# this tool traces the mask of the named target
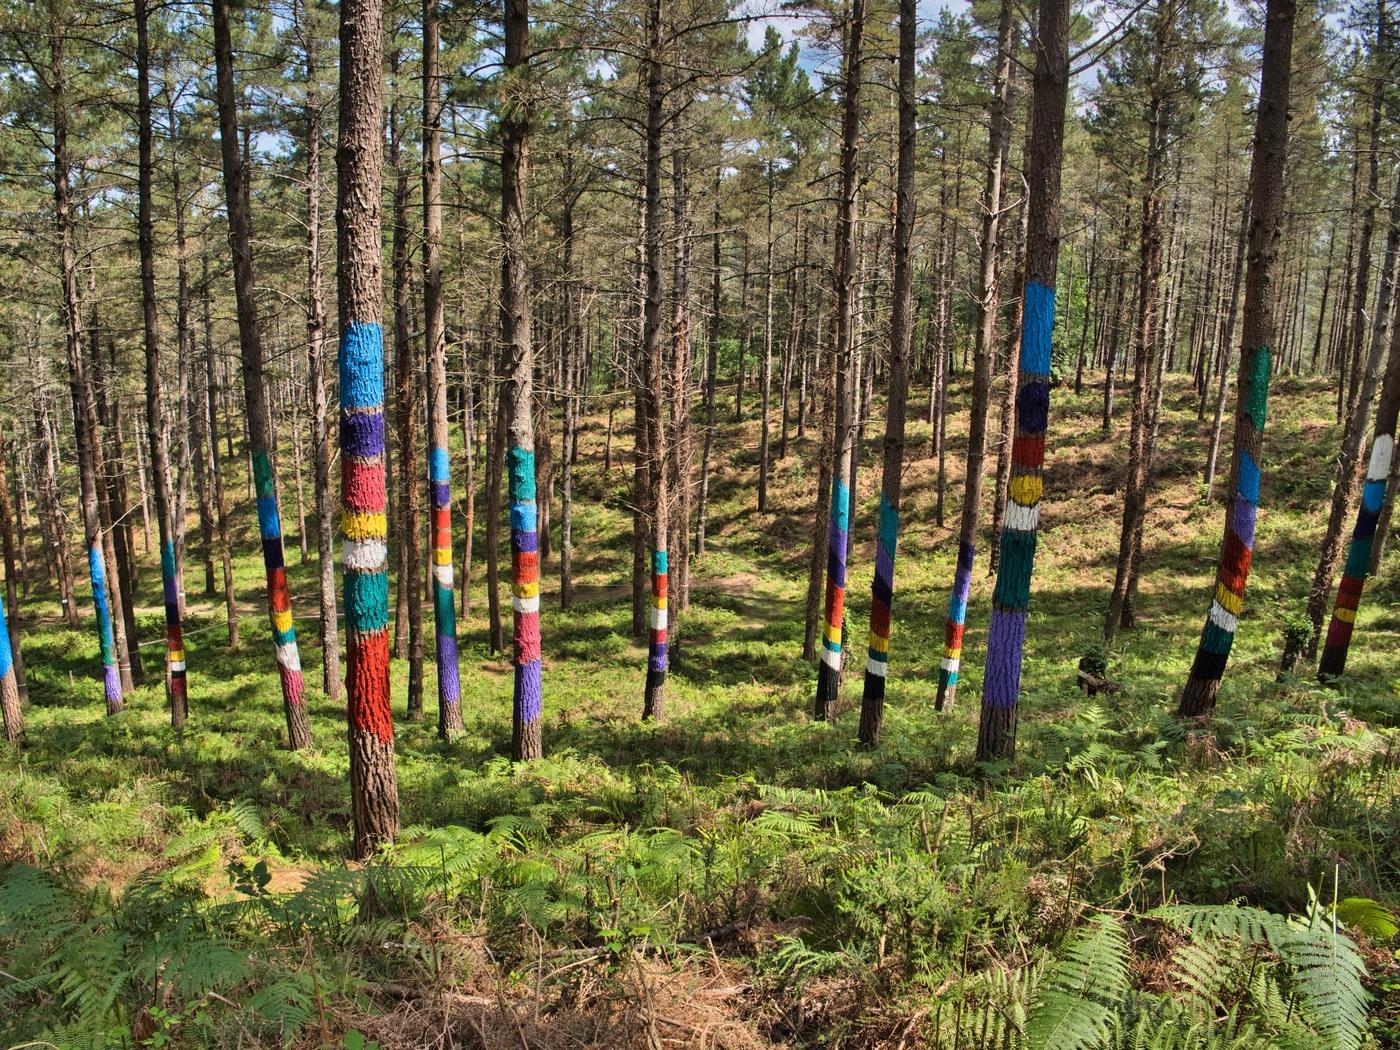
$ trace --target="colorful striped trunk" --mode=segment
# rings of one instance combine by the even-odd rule
[[[891,504],[887,493],[882,491],[880,500],[875,572],[872,583],[872,598],[867,661],[863,694],[868,699],[882,699],[884,695],[890,647],[894,569],[899,523],[899,513]]]
[[[514,672],[513,750],[517,757],[534,757],[540,754],[542,697],[539,570],[534,451],[516,445],[507,454],[512,560],[513,652]]]
[[[668,666],[668,628],[669,624],[668,601],[669,580],[668,573],[668,550],[663,546],[658,546],[653,555],[647,685],[647,694],[654,696],[660,694],[664,688]]]
[[[847,447],[838,457],[838,474],[833,478],[828,529],[828,559],[816,705],[828,721],[832,719],[840,685],[843,653],[843,632],[850,502],[848,483],[850,455]]]
[[[954,580],[945,627],[945,643],[939,671],[939,694],[937,705],[938,710],[954,702],[958,683],[972,570],[975,558],[975,545],[971,543],[962,543],[959,548]]]
[[[461,728],[459,663],[454,601],[454,578],[452,540],[449,453],[443,446],[429,449],[429,469],[432,539],[432,594],[434,613],[439,707],[440,733],[445,736],[449,730]]]
[[[310,736],[299,653],[291,608],[284,558],[283,541],[272,467],[266,449],[256,448],[252,456],[257,512],[267,581],[270,618],[291,749],[295,750],[310,745]]]
[[[1324,682],[1344,674],[1350,644],[1370,562],[1379,520],[1384,512],[1389,478],[1393,463],[1397,418],[1400,414],[1400,325],[1396,325],[1393,333],[1362,496],[1319,665],[1318,676]]]
[[[0,717],[6,741],[17,746],[22,732],[22,716],[15,664],[5,612],[5,602],[0,599]]]
[[[88,558],[103,670],[104,691],[108,715],[118,713],[123,707],[119,668],[117,662],[103,554],[99,540],[89,547]]]
[[[162,543],[161,557],[163,598],[166,628],[168,685],[173,723],[178,727],[184,723],[188,710],[188,701],[185,656],[176,567],[176,557],[173,544],[168,540]]]
[[[1267,403],[1271,369],[1271,354],[1268,346],[1246,350],[1242,378],[1244,386],[1244,412],[1236,427],[1236,469],[1227,514],[1223,546],[1218,565],[1213,598],[1182,701],[1184,715],[1201,712],[1185,709],[1188,698],[1209,697],[1208,710],[1212,705],[1230,653],[1244,601],[1245,590],[1252,559],[1261,478],[1259,462],[1267,415]]]
[[[1038,516],[1043,487],[1042,479],[1049,406],[1049,375],[1055,307],[1055,288],[1031,278],[1025,287],[1009,493],[1000,543],[1000,556],[987,641],[978,750],[979,759],[1008,758],[1014,750],[1027,614],[1037,541]]]

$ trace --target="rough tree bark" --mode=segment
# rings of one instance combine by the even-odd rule
[[[1251,562],[1259,491],[1260,467],[1275,330],[1274,314],[1288,133],[1289,86],[1296,0],[1269,0],[1266,10],[1261,83],[1250,181],[1251,209],[1242,334],[1243,349],[1237,386],[1231,490],[1211,607],[1177,711],[1180,716],[1207,716],[1213,709],[1238,623]]]
[[[399,813],[390,691],[383,362],[381,220],[380,188],[383,170],[383,9],[381,0],[342,0],[340,7],[340,90],[337,159],[337,273],[339,316],[340,429],[343,560],[347,646],[347,706],[354,857],[364,859],[397,836]]]
[[[1029,186],[1021,344],[1016,399],[1016,422],[1009,489],[1000,541],[1001,554],[988,636],[977,754],[978,760],[1010,759],[1014,754],[1022,657],[1035,549],[1049,403],[1049,378],[1060,226],[1060,194],[1064,120],[1069,74],[1067,50],[1069,11],[1068,0],[1041,0],[1034,48],[1036,56],[1031,114],[1031,143],[1026,158]]]
[[[311,744],[300,662],[284,562],[283,542],[272,464],[277,442],[268,411],[263,371],[263,349],[253,266],[249,176],[240,148],[228,0],[213,0],[217,100],[224,185],[229,222],[229,241],[233,264],[245,406],[270,614],[290,745],[293,751]]]

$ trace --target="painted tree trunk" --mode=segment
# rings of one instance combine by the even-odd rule
[[[166,686],[172,724],[177,729],[183,726],[188,716],[187,680],[177,565],[177,545],[168,450],[169,436],[163,399],[155,276],[154,224],[152,215],[153,145],[149,66],[148,14],[146,0],[135,0],[135,18],[137,33],[138,128],[139,148],[138,179],[138,232],[146,369],[145,386],[147,441],[150,449],[161,560],[161,575],[166,628]]]
[[[973,372],[968,444],[955,573],[945,625],[944,649],[939,669],[936,711],[954,703],[959,678],[968,598],[981,517],[987,417],[991,375],[990,357],[996,342],[996,324],[1000,304],[998,270],[1006,145],[1011,131],[1009,96],[1014,34],[1011,0],[1003,0],[999,17],[996,80],[993,99],[982,214],[982,235],[976,329],[972,363]]]
[[[253,270],[249,178],[239,141],[231,36],[227,0],[213,0],[217,91],[222,159],[229,224],[229,241],[233,259],[241,358],[253,483],[267,583],[268,604],[290,746],[294,751],[311,743],[299,654],[286,576],[281,525],[272,462],[275,451],[275,436],[268,412],[264,383],[262,338],[255,293],[256,284]]]
[[[343,0],[340,6],[340,93],[337,179],[340,429],[344,598],[347,639],[347,704],[354,857],[363,859],[394,839],[398,831],[399,811],[390,691],[384,403],[381,232],[379,194],[383,170],[383,9],[381,0]]]
[[[0,602],[0,723],[7,742],[17,747],[21,739],[23,728],[15,655],[3,602]]]
[[[905,422],[909,377],[909,360],[913,334],[912,255],[916,119],[915,68],[917,11],[915,0],[900,0],[899,17],[898,88],[898,150],[893,253],[894,261],[886,415],[875,571],[873,580],[867,660],[859,732],[861,743],[877,744],[882,730],[890,645],[895,562],[901,504]]]
[[[1270,0],[1267,6],[1261,82],[1251,174],[1251,210],[1242,335],[1243,349],[1237,391],[1231,490],[1227,506],[1224,536],[1211,606],[1177,711],[1180,716],[1204,716],[1212,712],[1237,629],[1253,552],[1260,481],[1260,471],[1275,327],[1274,312],[1288,132],[1288,110],[1295,0]]]
[[[102,677],[107,714],[120,713],[123,705],[122,687],[115,648],[98,505],[97,418],[82,348],[70,182],[70,165],[67,142],[68,121],[67,74],[64,62],[64,33],[55,8],[51,21],[50,84],[54,108],[54,203],[63,299],[63,322],[76,436],[80,489],[80,504],[102,666]]]
[[[858,399],[850,381],[854,341],[856,284],[857,278],[856,209],[862,46],[866,8],[865,0],[853,0],[846,32],[842,93],[842,130],[835,246],[835,335],[832,363],[835,373],[835,417],[830,508],[827,532],[827,561],[823,628],[813,717],[825,721],[834,721],[842,674],[844,613],[851,498],[852,462]]]
[[[21,506],[12,501],[5,461],[5,442],[0,442],[0,544],[3,548],[5,579],[3,600],[4,612],[8,618],[5,633],[9,643],[17,701],[27,704],[27,685],[18,633],[18,591],[19,575],[16,570],[16,552],[23,553],[24,545],[21,519],[20,540],[16,537],[14,517],[10,509]]]
[[[442,92],[439,70],[439,0],[423,0],[423,296],[425,315],[424,340],[427,352],[428,432],[428,469],[431,537],[431,593],[434,619],[438,706],[438,735],[444,739],[463,728],[454,596],[447,377],[442,266],[441,142]]]
[[[644,195],[645,221],[643,328],[641,367],[646,396],[648,519],[651,531],[648,660],[642,719],[661,720],[665,715],[665,686],[668,663],[668,506],[661,341],[662,273],[661,177],[662,95],[661,64],[661,0],[649,0],[647,19],[648,36]]]
[[[522,110],[513,110],[502,122],[502,179],[501,232],[503,247],[501,298],[501,334],[509,369],[509,447],[505,455],[511,534],[514,680],[512,758],[518,762],[542,756],[542,689],[538,518],[533,423],[533,380],[534,354],[526,241],[529,115]],[[528,75],[529,17],[528,0],[504,0],[505,64],[508,77],[522,78]]]
[[[1026,162],[1029,186],[1021,339],[1009,488],[1000,540],[1000,558],[988,635],[977,756],[982,761],[1011,758],[1014,754],[1023,649],[1036,542],[1049,404],[1049,380],[1060,228],[1059,212],[1064,121],[1069,74],[1067,48],[1069,13],[1067,0],[1043,0],[1039,11],[1031,120],[1034,129]]]
[[[1397,419],[1400,414],[1400,323],[1392,328],[1385,378],[1376,417],[1363,490],[1319,664],[1318,677],[1323,682],[1333,682],[1343,675],[1367,574],[1373,572],[1372,555],[1381,517],[1390,507],[1395,496],[1390,481],[1393,466]]]
[[[1394,294],[1395,264],[1400,245],[1400,175],[1398,173],[1390,210],[1387,235],[1368,346],[1364,356],[1359,353],[1353,361],[1352,375],[1356,392],[1351,401],[1337,462],[1336,478],[1318,562],[1308,596],[1307,615],[1313,627],[1307,654],[1311,659],[1315,654],[1324,614],[1342,549],[1344,523],[1351,516],[1354,496],[1366,467],[1361,458],[1390,322],[1390,306]]]

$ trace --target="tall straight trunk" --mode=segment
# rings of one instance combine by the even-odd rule
[[[996,62],[982,210],[980,260],[978,278],[977,314],[972,359],[972,388],[967,455],[958,536],[957,561],[945,625],[944,649],[940,665],[935,706],[937,711],[954,702],[959,676],[967,604],[981,518],[987,418],[991,378],[991,351],[996,342],[996,326],[1000,305],[998,274],[1006,149],[1011,130],[1009,90],[1014,43],[1012,0],[1003,0],[999,17]]]
[[[739,316],[740,330],[738,342],[738,356],[735,399],[734,421],[738,423],[742,419],[746,356],[752,333],[752,322],[749,307],[749,296],[751,280],[750,259],[750,245],[746,228],[744,234]]]
[[[1224,536],[1210,611],[1177,711],[1179,716],[1204,716],[1212,711],[1236,631],[1251,561],[1259,492],[1260,468],[1275,331],[1274,310],[1276,296],[1288,131],[1288,115],[1295,0],[1267,0],[1261,79],[1250,181],[1251,214],[1245,282],[1241,362],[1238,382],[1230,499],[1227,506]]]
[[[383,9],[381,0],[342,0],[340,7],[340,64],[339,136],[337,148],[337,278],[339,317],[340,429],[343,560],[347,641],[347,705],[354,857],[366,858],[397,835],[399,814],[389,668],[388,583],[384,411],[380,187],[383,173]]]
[[[1094,295],[1095,279],[1098,261],[1098,204],[1096,199],[1091,235],[1089,260],[1084,288],[1084,302],[1075,372],[1074,391],[1077,398],[1082,393],[1090,315],[1090,303]]]
[[[662,274],[661,173],[662,104],[661,49],[661,0],[647,0],[647,49],[645,59],[647,97],[644,145],[644,202],[645,214],[643,322],[641,364],[646,406],[646,442],[648,518],[651,529],[650,543],[651,591],[648,662],[642,719],[661,720],[665,714],[668,632],[668,486],[664,416],[664,384],[661,339]]]
[[[504,382],[499,359],[494,359],[489,387],[493,390],[492,404],[488,414],[491,420],[489,443],[486,453],[486,509],[487,519],[485,533],[487,560],[486,572],[488,615],[488,642],[491,653],[500,653],[504,648],[504,638],[500,605],[500,573],[499,558],[502,474],[505,461],[505,449],[506,400],[502,395]]]
[[[1320,682],[1334,682],[1343,675],[1367,574],[1375,573],[1374,547],[1379,539],[1381,520],[1391,512],[1395,497],[1393,475],[1397,418],[1400,414],[1400,322],[1392,327],[1385,375],[1375,421],[1362,494],[1317,672]]]
[[[822,617],[822,588],[829,538],[835,410],[835,369],[818,370],[821,375],[821,411],[817,421],[820,438],[818,453],[818,479],[809,557],[805,609],[803,659],[811,661],[818,658],[819,649],[818,630],[824,628]]]
[[[65,66],[64,31],[55,6],[50,21],[50,87],[53,100],[54,202],[55,226],[58,242],[64,334],[77,447],[81,511],[103,671],[103,681],[107,712],[110,716],[123,710],[123,697],[111,616],[99,507],[98,476],[100,438],[87,365],[83,352],[70,183],[70,164],[67,139],[68,125],[67,71]]]
[[[1134,343],[1134,371],[1127,465],[1115,576],[1103,627],[1104,642],[1111,644],[1125,618],[1132,616],[1126,601],[1147,512],[1148,454],[1147,438],[1150,427],[1152,383],[1156,355],[1164,351],[1157,345],[1163,253],[1162,235],[1166,140],[1165,61],[1172,29],[1170,8],[1163,6],[1156,15],[1156,43],[1151,97],[1148,108],[1148,138],[1140,239],[1138,285],[1138,325]]]
[[[1010,759],[1014,754],[1021,668],[1036,539],[1049,401],[1049,380],[1060,225],[1060,185],[1064,122],[1069,73],[1067,48],[1069,13],[1067,0],[1041,0],[1035,41],[1036,59],[1030,118],[1033,133],[1025,164],[1029,185],[1021,343],[1016,400],[1016,421],[1009,495],[1000,542],[1001,556],[988,635],[977,753],[979,760]]]
[[[527,233],[528,139],[530,128],[528,109],[514,107],[502,121],[502,186],[501,231],[503,250],[501,289],[501,342],[507,357],[510,447],[506,455],[509,477],[514,619],[513,648],[515,670],[512,758],[518,762],[542,755],[538,539],[533,422],[533,389],[534,349],[532,341]],[[528,80],[529,47],[528,0],[504,0],[505,75],[523,86]]]
[[[832,365],[835,375],[835,424],[832,448],[832,472],[822,647],[813,713],[818,720],[835,721],[843,661],[843,630],[853,454],[858,399],[851,388],[857,287],[856,202],[858,182],[860,90],[863,76],[862,48],[866,7],[865,0],[851,0],[845,33],[844,66],[841,88],[842,114],[837,218],[835,236],[833,296],[835,307]]]
[[[690,250],[685,151],[678,147],[672,151],[673,262],[671,336],[671,399],[672,435],[668,445],[670,477],[669,490],[674,503],[668,549],[674,552],[674,568],[669,574],[671,584],[668,607],[670,656],[673,660],[679,657],[675,617],[687,612],[689,597],[689,539],[692,499],[693,451],[691,433],[691,345],[689,292]],[[771,339],[766,345],[769,358],[767,369],[771,377]]]
[[[1236,241],[1228,309],[1218,347],[1211,350],[1219,359],[1215,404],[1209,445],[1203,480],[1206,488],[1206,498],[1210,498],[1216,474],[1223,420],[1230,361],[1233,353],[1234,332],[1242,287],[1242,277],[1248,246],[1249,226],[1252,210],[1250,192],[1245,192]]]
[[[645,195],[643,191],[638,216],[635,269],[637,303],[635,358],[631,371],[633,378],[633,492],[632,609],[632,633],[634,638],[644,638],[649,630],[649,603],[647,593],[649,578],[647,563],[649,496],[649,469],[647,451],[649,438],[648,413],[648,395],[644,384],[643,345],[642,341],[646,298],[646,267],[645,263],[647,220]]]
[[[326,321],[320,253],[321,219],[321,159],[322,103],[319,92],[319,50],[315,29],[307,27],[304,34],[306,96],[303,109],[306,129],[306,192],[307,340],[310,381],[307,392],[311,417],[320,619],[318,625],[322,654],[322,683],[328,702],[337,707],[341,701],[340,655],[334,555],[335,512],[331,486],[332,441],[326,383]]]
[[[578,409],[576,373],[580,371],[581,340],[578,293],[573,265],[574,239],[573,211],[577,198],[571,190],[564,202],[561,229],[565,319],[561,342],[561,378],[562,414],[559,570],[560,574],[560,607],[566,611],[573,607],[572,580],[572,513],[573,467],[577,452],[577,415]],[[573,182],[573,153],[568,151],[564,163],[566,182]]]
[[[710,465],[716,422],[716,389],[722,310],[722,265],[721,202],[722,166],[716,166],[713,192],[713,231],[711,237],[712,256],[711,265],[711,302],[710,319],[707,331],[707,349],[704,398],[706,424],[701,456],[695,528],[695,558],[704,558],[705,551]]]
[[[1310,358],[1309,369],[1314,374],[1319,373],[1320,359],[1323,346],[1324,329],[1333,275],[1333,260],[1336,243],[1335,221],[1328,235],[1328,254],[1324,272],[1323,288],[1318,309],[1316,328]]]
[[[166,628],[166,689],[173,727],[180,729],[188,717],[186,669],[178,576],[174,508],[168,452],[169,434],[163,398],[160,337],[155,281],[154,224],[152,214],[153,180],[153,133],[150,89],[148,15],[146,0],[135,0],[137,87],[138,160],[138,242],[145,355],[145,395],[147,443],[150,449],[156,514],[160,546],[162,588]]]
[[[1358,240],[1357,263],[1347,354],[1348,374],[1341,418],[1349,421],[1355,417],[1357,400],[1361,389],[1362,359],[1366,342],[1367,320],[1375,215],[1375,203],[1379,198],[1379,141],[1384,92],[1381,88],[1384,79],[1382,69],[1375,69],[1376,78],[1371,87],[1371,106],[1366,157],[1366,182],[1361,205],[1361,226]],[[1377,39],[1372,58],[1378,62],[1387,52],[1387,20],[1385,12],[1385,0],[1377,0]],[[1321,613],[1313,614],[1314,597],[1310,592],[1309,615],[1314,624],[1314,635],[1310,655],[1315,648]],[[1327,596],[1325,592],[1320,599],[1324,606]],[[1367,375],[1374,375],[1372,369],[1366,369]],[[1383,319],[1378,316],[1373,319],[1378,323]]]
[[[462,578],[460,585],[460,615],[465,621],[470,611],[470,589],[473,555],[476,495],[475,489],[477,448],[475,395],[471,369],[467,359],[466,342],[464,338],[462,359],[463,375],[463,494],[462,527],[463,531]]]
[[[881,735],[888,663],[895,561],[901,503],[905,421],[913,330],[913,280],[912,247],[915,202],[914,193],[916,118],[915,71],[917,25],[916,0],[900,0],[898,59],[898,144],[893,252],[893,275],[886,413],[875,574],[873,579],[868,652],[858,739],[873,746]],[[1005,6],[1009,22],[1009,1]]]
[[[207,442],[201,454],[207,456],[207,468],[215,507],[225,606],[229,649],[237,649],[239,644],[238,617],[233,578],[227,504],[219,455],[219,385],[216,373],[212,336],[211,291],[207,251],[202,260],[202,297],[206,400],[204,405]]]
[[[1370,332],[1369,346],[1364,358],[1357,357],[1352,368],[1356,389],[1343,433],[1327,524],[1307,602],[1307,614],[1313,628],[1307,652],[1310,659],[1315,655],[1323,619],[1342,548],[1344,522],[1351,517],[1356,490],[1366,467],[1360,455],[1367,431],[1387,337],[1396,277],[1397,250],[1400,246],[1400,173],[1397,173],[1396,187],[1390,211],[1386,242]]]
[[[176,233],[176,300],[177,404],[185,422],[179,427],[178,444],[179,482],[174,513],[177,580],[182,613],[185,600],[184,557],[191,475],[200,494],[199,517],[209,578],[213,579],[208,540],[212,525],[203,496],[202,471],[195,471],[194,449],[200,432],[199,415],[195,407],[191,377],[193,350],[190,316],[190,296],[186,226],[186,201],[182,191],[181,166],[177,157],[171,163],[171,186]],[[175,106],[176,93],[168,79],[165,83],[169,134],[173,142],[179,141],[179,119]]]
[[[228,0],[213,0],[217,95],[223,173],[229,224],[229,241],[233,264],[245,406],[271,622],[290,745],[293,751],[309,745],[311,741],[299,655],[286,576],[282,534],[272,463],[277,441],[268,412],[264,382],[264,356],[253,266],[249,176],[240,146]]]
[[[428,437],[428,469],[431,541],[431,593],[434,618],[438,708],[438,736],[444,739],[463,728],[454,596],[445,317],[442,265],[442,174],[441,161],[442,87],[439,69],[439,0],[422,0],[423,43],[423,141],[422,145],[424,342],[427,356]],[[470,450],[470,435],[465,442]]]
[[[770,160],[766,174],[765,261],[764,342],[760,373],[761,414],[757,508],[760,512],[766,511],[769,471],[771,378],[772,374],[774,279],[774,250],[773,213],[774,177]]]
[[[206,451],[208,440],[208,423],[207,404],[203,386],[203,371],[192,374],[188,392],[187,409],[190,421],[190,450],[197,498],[204,574],[204,593],[211,597],[217,594],[215,561],[216,545],[212,480],[209,475]],[[191,368],[195,368],[193,330],[187,338],[187,349],[191,357]]]
[[[44,388],[45,384],[38,353],[33,357],[34,379],[34,400],[30,434],[31,463],[35,479],[35,493],[38,512],[52,573],[58,584],[63,618],[68,627],[77,629],[79,622],[73,569],[69,551],[67,520],[60,501],[54,445],[50,437],[50,399]]]
[[[989,571],[993,576],[999,571],[1002,548],[1000,540],[1004,527],[1013,470],[1012,455],[1016,431],[1019,424],[1016,397],[1018,389],[1021,360],[1024,355],[1015,353],[1016,340],[1024,340],[1025,295],[1015,297],[1012,309],[1012,320],[1006,342],[1006,362],[1007,382],[1000,405],[995,488],[992,516],[992,534],[996,541],[989,556]],[[1021,210],[1020,236],[1015,269],[1014,287],[1024,288],[1029,210],[1023,203]]]
[[[397,512],[399,531],[395,645],[396,655],[409,661],[406,715],[410,721],[421,721],[424,711],[422,613],[423,570],[421,552],[420,466],[418,460],[418,403],[419,365],[415,343],[410,330],[408,218],[409,179],[407,167],[402,158],[402,137],[395,105],[390,106],[391,148],[390,165],[394,172],[394,182],[391,254],[395,368],[395,417],[398,445],[395,469],[399,496]],[[397,68],[399,58],[396,54],[390,68]]]

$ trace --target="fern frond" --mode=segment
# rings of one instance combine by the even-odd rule
[[[1038,985],[1035,999],[1026,1019],[1027,1047],[1042,1050],[1090,1050],[1102,1045],[1107,1038],[1114,1008],[1129,992],[1128,943],[1123,930],[1116,920],[1108,916],[1096,916],[1087,929],[1067,943],[1060,957],[1051,963]]]

